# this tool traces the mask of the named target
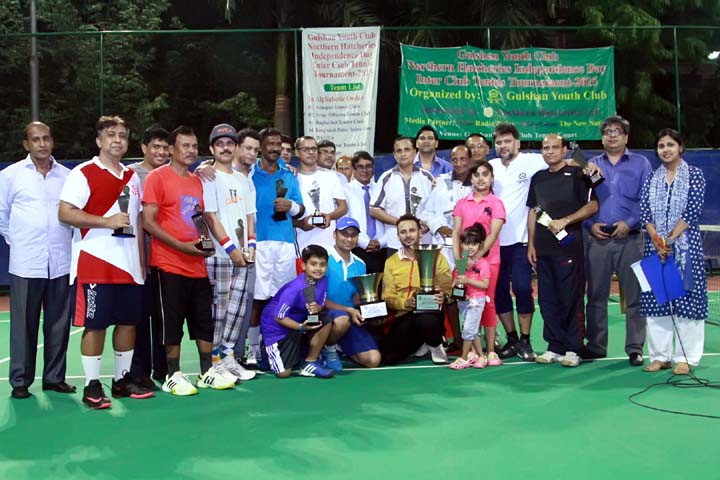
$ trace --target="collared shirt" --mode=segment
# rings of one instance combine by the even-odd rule
[[[454,225],[453,215],[453,211],[458,201],[465,197],[472,192],[472,187],[469,174],[463,183],[457,177],[454,172],[442,174],[437,178],[435,187],[424,204],[420,214],[420,219],[426,222],[433,237],[433,243],[440,244],[444,244],[443,237],[436,232],[440,227],[445,226],[452,229]]]
[[[618,162],[614,166],[610,160],[606,152],[590,159],[589,162],[596,164],[602,171],[605,181],[594,189],[600,204],[599,210],[595,215],[584,222],[584,226],[588,229],[595,223],[600,223],[611,225],[621,220],[625,222],[632,231],[640,228],[640,200],[642,187],[647,177],[652,171],[652,167],[648,159],[642,155],[633,153],[626,149]]]
[[[68,274],[70,270],[72,229],[58,221],[59,202],[61,190],[70,170],[58,163],[51,157],[52,165],[46,176],[39,174],[29,154],[25,159],[5,168],[0,174],[0,232],[10,247],[9,273],[26,278],[46,278],[53,279]]]
[[[349,307],[354,306],[353,297],[357,290],[353,283],[349,279],[366,274],[366,265],[360,258],[351,253],[350,260],[347,264],[334,247],[328,250],[329,255],[327,272],[328,284],[327,298],[338,304]]]
[[[345,189],[346,196],[348,204],[348,215],[357,221],[360,227],[360,232],[358,240],[358,246],[363,249],[366,249],[370,240],[367,225],[368,220],[364,200],[365,190],[363,189],[364,185],[360,183],[356,178],[348,183]],[[387,246],[385,224],[371,217],[370,221],[374,222],[376,229],[375,239],[380,243],[380,249]],[[375,182],[369,182],[369,187],[370,199],[374,196],[378,187]]]
[[[502,161],[499,157],[489,161],[493,168],[494,180],[493,188],[495,196],[501,199],[505,207],[506,215],[506,223],[500,233],[500,246],[506,246],[518,243],[528,243],[527,227],[528,207],[526,206],[531,177],[540,171],[548,168],[541,154],[521,152],[508,166],[503,165]]]
[[[75,228],[74,232],[70,278],[71,284],[77,277],[78,283],[143,284],[144,278],[140,262],[139,246],[136,238],[124,238],[113,236],[113,230],[105,228]],[[120,174],[110,169],[96,157],[77,166],[69,173],[59,199],[93,215],[108,217],[121,212],[118,199],[125,186],[129,187],[128,213],[131,225],[137,236],[138,232],[137,218],[142,208],[141,202],[142,188],[139,177],[133,170],[121,165],[122,170]]]
[[[431,167],[429,171],[435,179],[442,174],[448,173],[453,171],[452,164],[446,160],[436,155],[435,154]],[[415,157],[413,163],[416,166],[420,168],[424,168],[420,159],[420,155],[418,151]]]
[[[371,207],[383,209],[386,213],[396,218],[408,213],[419,214],[422,205],[432,191],[433,185],[433,178],[429,171],[413,165],[411,176],[408,183],[406,183],[398,166],[396,166],[381,175],[377,182],[378,187],[371,199]],[[397,236],[396,226],[385,224],[387,244],[389,248],[400,249],[401,244]],[[417,201],[417,210],[413,212]]]
[[[459,200],[453,212],[453,216],[462,218],[461,226],[463,230],[471,226],[477,222],[483,226],[487,235],[489,235],[493,219],[502,219],[504,224],[506,217],[506,212],[503,202],[491,193],[479,200],[475,200],[473,191],[465,197]],[[495,265],[500,263],[500,243],[498,238],[489,250],[487,259],[489,263]]]
[[[284,164],[282,160],[278,159],[278,169],[271,174],[261,168],[260,160],[256,161],[250,177],[255,187],[256,193],[256,236],[258,242],[271,240],[291,243],[295,243],[295,233],[292,223],[292,218],[288,211],[285,220],[277,221],[273,219],[274,207],[274,201],[277,197],[277,183],[281,180],[283,186],[288,189],[285,198],[293,201],[299,205],[304,205],[297,180],[293,174]]]
[[[389,309],[394,310],[398,316],[408,312],[404,302],[420,290],[420,275],[417,260],[406,256],[402,246],[397,252],[387,259],[384,270],[382,297],[386,302]],[[452,282],[452,275],[447,261],[444,255],[438,255],[435,267],[434,283],[442,292],[449,293]]]

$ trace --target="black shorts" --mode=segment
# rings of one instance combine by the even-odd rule
[[[212,310],[213,294],[212,287],[208,278],[192,278],[163,271],[159,269],[154,269],[153,273],[156,277],[156,299],[158,303],[156,312],[160,319],[161,331],[161,341],[163,345],[179,345],[183,337],[183,324],[186,318],[190,339],[197,339],[209,342],[213,342],[213,329]]]
[[[270,345],[264,345],[261,352],[263,359],[262,363],[269,366],[273,373],[279,374],[286,370],[291,370],[297,367],[301,360],[301,355],[303,336],[299,331],[290,331],[287,336],[277,342]]]
[[[75,301],[73,305],[72,317],[74,326],[97,330],[103,330],[112,325],[137,325],[142,317],[142,285],[130,284],[108,284],[78,283],[72,286],[75,290]]]

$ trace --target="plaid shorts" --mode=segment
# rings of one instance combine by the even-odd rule
[[[213,304],[212,315],[214,323],[213,348],[219,348],[224,344],[228,346],[236,344],[248,309],[253,297],[253,284],[247,280],[252,278],[252,269],[256,268],[253,263],[245,267],[235,267],[229,258],[222,258],[214,256],[206,258],[206,265],[210,281],[213,287]]]

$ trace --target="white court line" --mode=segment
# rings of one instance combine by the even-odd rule
[[[388,366],[370,369],[366,368],[344,368],[343,371],[349,371],[368,372],[394,370],[432,369],[433,368],[448,368],[446,363],[441,365],[416,365],[394,366]],[[587,363],[597,362],[627,360],[627,355],[620,357],[612,357],[597,359]],[[503,366],[512,367],[510,366],[539,365],[534,362],[514,362],[512,363],[504,363]],[[84,379],[85,375],[68,375],[65,379]],[[200,374],[196,372],[184,372],[187,377],[192,378]],[[702,357],[720,356],[720,353],[704,353]],[[100,378],[113,378],[115,375],[101,375]],[[0,381],[6,381],[10,379],[5,377],[0,377]],[[493,371],[496,367],[488,367]],[[39,376],[34,379],[39,380]],[[258,371],[258,373],[267,373]]]
[[[69,335],[71,336],[84,330],[83,328],[80,328],[73,331],[71,331]],[[8,357],[1,359],[0,360],[0,364],[7,363],[10,359],[9,355]],[[44,343],[42,343],[37,345],[38,350],[39,349],[43,347],[44,347]],[[41,377],[37,377],[35,378],[39,378]]]

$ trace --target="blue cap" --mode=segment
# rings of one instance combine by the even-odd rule
[[[360,231],[360,227],[358,223],[353,217],[346,216],[339,219],[336,224],[336,230],[341,231],[351,227],[353,227]]]

